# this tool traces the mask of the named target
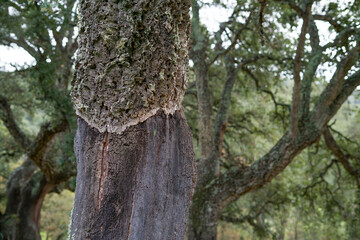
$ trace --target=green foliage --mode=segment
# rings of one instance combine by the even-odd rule
[[[237,43],[226,55],[235,58],[235,67],[258,54],[262,56],[257,61],[247,64],[240,69],[233,89],[229,115],[227,121],[221,158],[222,173],[234,166],[248,165],[259,159],[270,149],[289,127],[289,120],[293,75],[293,57],[296,51],[302,19],[289,3],[293,3],[301,7],[304,1],[267,1],[264,16],[265,20],[262,25],[266,41],[262,42],[259,32],[259,1],[237,1],[234,12],[228,21],[220,24],[225,30],[221,36],[207,31],[203,24],[201,30],[208,46],[206,50],[206,61],[210,60],[219,54],[218,44],[220,40],[225,47],[230,45],[233,38],[242,28],[251,10],[255,11],[254,16],[241,34]],[[218,239],[285,239],[334,239],[357,239],[359,235],[359,197],[355,178],[348,173],[322,140],[321,140],[297,157],[284,172],[269,184],[259,190],[249,194],[225,208],[218,232]],[[321,21],[315,21],[320,31],[320,45],[332,44],[322,56],[320,67],[313,77],[310,106],[313,107],[329,80],[330,73],[355,44],[359,37],[360,9],[360,1],[355,0],[346,2],[332,1],[315,1],[313,14],[325,15],[334,22],[320,25]],[[332,121],[333,134],[344,153],[350,155],[349,162],[356,169],[360,169],[359,135],[358,126],[360,117],[358,94],[356,90]],[[211,92],[213,112],[217,112],[227,75],[226,71],[225,56],[220,56],[209,68],[209,85]],[[184,101],[188,122],[193,132],[196,144],[198,138],[196,92],[195,84],[191,83]],[[309,68],[316,59],[312,58],[310,42],[307,38],[302,69]],[[231,9],[229,1],[212,1],[218,6]],[[358,59],[351,72],[359,70],[360,63]],[[337,41],[331,43],[337,33],[339,37]],[[195,143],[196,155],[201,154]]]
[[[42,159],[37,160],[51,169],[52,174],[58,174],[56,179],[48,179],[60,183],[54,190],[61,192],[63,188],[74,189],[74,177],[68,183],[64,183],[76,170],[73,149],[73,139],[76,122],[69,94],[73,57],[77,45],[76,39],[76,0],[5,0],[1,2],[0,17],[0,45],[21,48],[29,53],[35,61],[32,65],[14,66],[15,72],[0,72],[0,95],[7,101],[18,129],[28,138],[31,143],[39,143],[45,153]],[[36,144],[32,144],[23,147],[11,132],[1,120],[0,123],[0,176],[0,205],[1,217],[5,212],[5,207],[7,202],[5,185],[15,168],[21,165]],[[52,229],[45,231],[54,231],[48,235],[55,238],[61,229],[66,236],[67,218],[61,223],[62,216],[54,214],[58,220],[48,220],[48,225],[55,224]],[[53,129],[65,120],[68,127],[64,127],[55,138],[42,138],[45,130]],[[34,196],[38,193],[42,173],[38,171],[34,174],[40,178],[33,177],[31,184]],[[65,197],[64,206],[72,206],[71,196]],[[5,113],[4,109],[0,109],[0,116],[4,119],[9,118]]]
[[[204,23],[197,29],[207,44],[206,55],[207,61],[220,54],[216,46],[221,40],[224,46],[229,46],[236,33],[242,28],[251,11],[256,12],[234,46],[227,54],[234,58],[236,67],[255,56],[260,56],[257,60],[241,67],[237,74],[232,96],[221,158],[222,171],[241,165],[248,165],[256,161],[270,149],[288,127],[289,121],[293,67],[291,58],[295,55],[298,32],[301,25],[300,16],[289,6],[288,1],[269,1],[265,10],[263,27],[265,42],[261,41],[259,30],[259,1],[236,0],[235,12],[226,27],[226,31],[220,37],[208,31]],[[356,239],[360,234],[360,192],[357,188],[354,178],[347,173],[321,140],[317,144],[307,149],[279,176],[271,183],[226,207],[223,214],[224,220],[219,227],[219,239],[277,239],[283,236],[289,239],[321,239]],[[42,124],[49,121],[55,124],[60,119],[60,115],[65,114],[73,130],[75,123],[68,94],[73,51],[64,54],[63,50],[69,47],[66,43],[74,39],[73,29],[76,23],[76,17],[74,1],[37,0],[5,0],[0,11],[0,44],[8,46],[18,45],[29,52],[36,61],[34,66],[25,66],[12,73],[0,72],[0,94],[6,97],[10,103],[17,123],[31,139],[35,138]],[[317,1],[314,8],[318,13],[325,14],[346,28],[328,24],[328,30],[333,33],[343,32],[345,37],[349,28],[358,33],[349,38],[341,38],[325,52],[320,69],[313,81],[311,107],[315,103],[328,80],[323,74],[338,63],[359,38],[360,1],[354,0],[345,2],[333,1],[329,2]],[[353,156],[349,161],[356,169],[360,169],[359,134],[360,115],[359,108],[359,97],[355,94],[335,118],[333,134],[343,150]],[[46,197],[42,214],[42,235],[52,239],[65,239],[73,196],[71,192],[65,191],[59,195],[52,194]],[[21,156],[25,153],[12,138],[4,125],[0,123],[0,195],[5,195],[5,183],[13,169],[21,164]],[[55,161],[58,172],[74,166],[75,160],[72,149],[74,130],[56,138],[48,156]],[[196,157],[200,155],[198,143],[198,109],[194,74],[191,70],[189,87],[183,103],[188,121],[194,137]],[[209,69],[209,77],[214,113],[218,109],[224,84],[227,76],[224,56],[220,56]],[[310,58],[310,48],[305,48],[303,68],[313,63]],[[227,8],[227,1],[214,0],[212,5]],[[61,43],[53,44],[57,33],[65,37]],[[2,197],[0,207],[1,213],[5,210],[6,198]],[[124,7],[131,7],[131,2],[127,1]],[[69,184],[74,188],[74,178]],[[360,62],[353,67],[358,70]],[[298,6],[301,1],[294,1]]]
[[[69,218],[70,212],[73,206],[74,193],[66,190],[58,194],[50,194],[46,196],[42,210],[41,217],[42,221],[41,226],[42,231],[45,232],[48,239],[66,239],[68,234],[67,233],[70,219]]]
[[[275,239],[284,233],[285,239],[294,239],[296,233],[298,239],[356,239],[359,233],[359,195],[354,178],[347,173],[321,140],[318,144],[309,148],[298,157],[282,174],[269,184],[257,191],[248,194],[226,208],[223,215],[243,222],[235,222],[231,224],[224,222],[219,225],[219,239],[239,239],[240,235],[244,239]],[[333,127],[341,131],[345,136],[333,132],[343,150],[350,154],[354,155],[355,159],[350,159],[355,168],[359,168],[359,163],[356,158],[359,154],[360,133],[353,126],[358,123],[358,104],[352,103],[344,106],[335,118],[336,123]],[[269,146],[274,139],[265,139],[252,133],[248,138],[262,138],[264,143],[258,144],[250,144],[242,141],[240,145],[251,146]],[[273,121],[264,119],[261,121],[267,124],[268,128],[274,127],[272,136],[278,136],[280,129],[276,129]],[[261,148],[250,147],[247,151],[262,152]],[[246,215],[254,219],[252,223],[245,219]],[[237,145],[234,140],[232,146]]]

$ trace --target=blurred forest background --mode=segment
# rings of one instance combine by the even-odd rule
[[[76,162],[73,151],[73,139],[76,128],[76,118],[70,101],[71,83],[74,66],[74,55],[77,48],[76,37],[82,26],[77,26],[77,0],[2,0],[0,4],[0,29],[1,61],[7,58],[5,48],[22,48],[34,60],[23,64],[1,65],[0,77],[0,209],[1,239],[5,232],[17,227],[22,221],[40,224],[41,239],[67,239],[67,229],[74,196],[76,169]],[[208,82],[206,91],[210,114],[219,130],[220,173],[236,166],[248,166],[268,152],[289,127],[293,84],[293,67],[303,20],[301,11],[306,1],[298,0],[286,0],[266,1],[262,0],[206,1],[194,0],[192,10],[192,49],[190,55],[190,80],[183,104],[193,136],[196,155],[200,159],[199,126],[201,118],[198,108],[199,96],[196,82],[202,70]],[[267,185],[240,198],[223,209],[218,227],[218,239],[360,239],[360,88],[356,88],[329,123],[328,129],[318,141],[305,149],[296,158],[283,172]],[[350,52],[354,52],[353,62],[347,71],[359,79],[360,7],[360,0],[342,1],[316,1],[313,5],[310,31],[314,31],[306,37],[300,76],[306,79],[312,73],[310,106],[313,107],[339,65],[344,62]],[[221,22],[212,21],[212,15],[221,15]],[[320,58],[316,58],[314,49],[321,49]]]

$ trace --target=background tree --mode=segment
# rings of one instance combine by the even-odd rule
[[[5,145],[1,146],[7,151],[16,153],[14,157],[24,154],[23,162],[12,174],[7,176],[6,195],[6,209],[1,215],[1,233],[5,239],[40,239],[39,229],[40,225],[40,212],[43,200],[46,194],[75,175],[73,154],[71,149],[73,117],[72,108],[68,96],[69,82],[72,70],[72,56],[77,47],[74,35],[74,28],[76,20],[75,7],[75,1],[71,0],[61,1],[17,1],[7,0],[2,2],[0,18],[0,44],[7,46],[17,46],[29,53],[35,60],[34,66],[25,66],[12,73],[1,73],[2,88],[0,92],[0,116],[3,125],[11,136],[12,145],[10,149]],[[21,123],[25,118],[30,119],[33,130],[28,132]],[[35,122],[35,116],[39,116],[42,120]]]
[[[190,215],[189,239],[216,239],[216,227],[224,207],[247,193],[257,189],[269,182],[287,167],[301,151],[318,141],[326,129],[327,125],[350,95],[359,84],[359,47],[357,23],[347,21],[348,15],[358,18],[358,3],[352,2],[344,8],[332,3],[321,9],[314,5],[314,1],[269,3],[266,9],[263,4],[238,2],[229,20],[221,25],[218,34],[211,40],[200,22],[198,1],[193,1],[193,9],[192,32],[193,46],[191,57],[194,63],[194,71],[196,79],[199,121],[198,133],[200,150],[200,158],[198,162],[199,178]],[[291,111],[287,120],[290,126],[277,143],[258,161],[248,161],[228,169],[220,167],[222,139],[228,116],[231,90],[233,85],[231,76],[240,77],[239,71],[253,79],[257,88],[269,94],[278,108],[291,105]],[[293,95],[290,103],[283,104],[277,100],[275,95],[265,88],[261,76],[268,69],[273,69],[281,76],[291,77],[294,81]],[[264,10],[282,13],[272,15],[272,21],[276,21],[288,27],[294,25],[294,19],[302,18],[302,24],[296,45],[282,44],[276,40],[282,39],[284,43],[293,41],[287,36],[281,35],[280,31],[276,31],[275,25],[270,23],[262,24],[260,33],[252,30],[251,26],[258,26],[263,20]],[[226,66],[226,78],[221,99],[217,108],[217,114],[213,117],[213,111],[209,75],[213,66],[220,62]],[[321,90],[320,94],[311,95],[312,88],[318,81],[320,75],[318,69],[329,62],[336,70],[328,84]],[[325,43],[320,43],[319,32],[316,25],[317,21],[325,21],[330,24],[329,31],[336,33],[336,38]],[[253,50],[257,50],[259,56],[257,61],[240,54],[248,52],[250,42]],[[278,61],[290,58],[293,64],[291,73],[286,67],[282,68]],[[241,12],[246,20],[241,24],[236,21]],[[251,12],[256,10],[257,18],[252,18]],[[274,52],[284,53],[281,59],[281,54],[274,55]],[[310,42],[305,39],[308,33]],[[251,42],[248,36],[254,36]],[[252,61],[257,64],[251,65]],[[235,28],[236,24],[241,26]],[[316,13],[312,10],[316,8]],[[271,32],[271,37],[267,32]]]
[[[190,24],[189,17],[189,1],[162,0],[144,1],[105,1],[88,0],[80,2],[79,45],[72,96],[78,117],[78,129],[75,139],[75,151],[77,159],[77,183],[70,235],[70,239],[184,239],[189,208],[195,185],[195,168],[192,139],[181,104],[188,79],[188,48]]]

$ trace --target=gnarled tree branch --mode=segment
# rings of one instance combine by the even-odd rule
[[[231,44],[225,49],[220,45],[222,44],[221,36],[223,32],[224,32],[226,27],[225,25],[221,25],[221,26],[220,30],[216,33],[217,39],[218,41],[217,46],[221,46],[222,47],[218,47],[219,51],[218,52],[213,59],[209,61],[208,66],[211,66],[218,58],[227,54],[230,50],[234,48],[242,32],[246,29],[250,22],[254,13],[254,11],[251,11],[245,23],[235,34],[232,38]]]
[[[28,155],[42,171],[49,181],[54,179],[53,173],[54,173],[52,164],[48,164],[50,163],[44,157],[51,141],[57,134],[64,131],[68,127],[68,123],[65,117],[63,117],[60,122],[53,125],[49,123],[45,123],[41,128],[37,136],[31,145]]]
[[[231,99],[231,94],[237,74],[237,70],[233,61],[233,57],[227,55],[225,60],[226,68],[226,81],[224,86],[220,103],[214,124],[214,146],[217,153],[215,154],[219,157],[220,153],[222,142],[223,130],[226,125]]]
[[[312,49],[309,62],[306,67],[303,75],[303,79],[301,83],[301,95],[300,110],[299,108],[300,113],[300,117],[301,121],[308,117],[309,112],[310,108],[310,99],[312,87],[312,83],[317,69],[321,62],[323,53],[322,49],[320,47],[320,41],[317,27],[314,21],[311,20],[309,28],[310,42]]]
[[[227,204],[235,200],[239,197],[266,184],[285,169],[302,150],[319,140],[327,123],[338,110],[342,104],[352,92],[360,83],[360,70],[349,77],[344,84],[336,101],[333,102],[328,111],[323,113],[324,114],[315,118],[316,107],[310,114],[311,118],[309,120],[307,126],[302,129],[301,136],[295,141],[293,141],[290,132],[285,133],[283,136],[269,152],[256,162],[249,167],[243,166],[231,169],[217,178],[215,182],[210,185],[208,189],[215,189],[212,193],[211,199],[221,208]]]
[[[1,108],[0,117],[1,119],[11,135],[14,139],[24,150],[28,149],[31,142],[30,140],[20,128],[16,122],[14,118],[13,112],[7,100],[4,96],[0,95],[0,110]]]
[[[339,161],[343,166],[346,171],[355,178],[358,187],[360,190],[360,179],[359,181],[360,173],[359,169],[357,169],[353,168],[348,160],[349,159],[349,155],[343,153],[343,152],[333,137],[329,129],[330,128],[325,128],[324,132],[323,134],[326,146],[327,146],[338,159]]]
[[[342,60],[337,66],[337,68],[332,78],[329,83],[323,91],[320,96],[315,106],[314,111],[315,109],[313,118],[317,119],[319,123],[318,125],[324,125],[324,121],[327,122],[337,111],[342,104],[352,92],[356,87],[359,83],[359,71],[355,73],[351,76],[345,81],[345,77],[346,77],[350,69],[355,63],[359,58],[360,48],[360,44],[358,43]],[[328,114],[324,114],[330,109],[332,109]],[[325,120],[321,118],[327,116]]]
[[[332,17],[328,15],[326,15],[314,14],[313,17],[314,21],[315,20],[325,21],[329,23],[334,27],[337,32],[341,31],[342,27],[341,24],[340,24]]]
[[[306,37],[310,23],[311,19],[311,10],[313,1],[306,4],[305,11],[303,15],[303,23],[300,34],[295,57],[294,60],[293,74],[294,78],[294,84],[292,98],[292,104],[290,120],[290,132],[294,140],[298,132],[298,118],[299,112],[300,96],[301,90],[300,73],[302,65],[302,59],[304,52],[305,43]]]

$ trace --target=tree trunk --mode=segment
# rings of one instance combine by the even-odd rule
[[[191,135],[182,111],[178,111],[172,116],[167,116],[162,111],[142,123],[131,127],[121,134],[113,133],[102,133],[91,127],[82,119],[78,120],[78,131],[76,136],[75,145],[78,162],[78,171],[76,193],[72,220],[71,239],[184,239],[188,211],[195,179],[194,178],[193,157]]]
[[[190,25],[189,18],[190,1],[160,0],[110,1],[108,2],[90,0],[80,1],[79,46],[72,96],[78,117],[78,129],[75,139],[75,150],[78,166],[77,185],[69,239],[184,239],[188,213],[195,185],[195,166],[191,132],[187,125],[181,104],[187,83],[188,47]]]
[[[287,224],[287,217],[281,220],[281,227],[279,233],[279,237],[278,235],[277,240],[284,240],[285,238],[285,232]]]
[[[40,239],[40,216],[41,208],[45,195],[52,189],[54,185],[47,182],[42,173],[38,171],[36,165],[30,160],[26,160],[23,165],[14,171],[7,184],[7,203],[5,215],[3,217],[1,225],[1,231],[4,235],[4,239],[19,240],[36,240]]]
[[[216,205],[205,199],[199,200],[198,198],[194,198],[190,213],[190,218],[187,236],[189,240],[217,240],[217,228],[219,216],[220,212]],[[208,196],[204,193],[203,197],[205,198]],[[200,195],[201,193],[197,192],[196,194]]]

